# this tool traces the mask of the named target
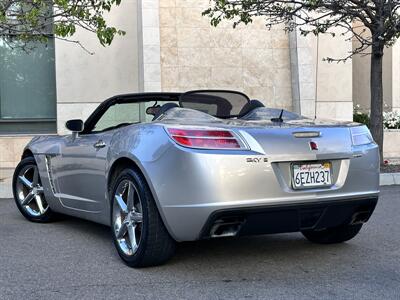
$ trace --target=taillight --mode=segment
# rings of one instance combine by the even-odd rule
[[[189,129],[167,128],[167,130],[173,140],[177,143],[182,146],[194,148],[213,149],[240,149],[245,148],[242,143],[237,136],[230,131],[226,130],[219,130],[197,129]]]
[[[354,127],[350,128],[351,135],[352,139],[352,142],[354,146],[359,146],[369,144],[374,142],[374,141],[369,130],[366,126],[356,126],[358,127]]]

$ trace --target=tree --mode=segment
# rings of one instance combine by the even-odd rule
[[[400,0],[361,0],[339,1],[305,0],[283,0],[279,1],[265,0],[212,0],[210,8],[202,13],[211,17],[211,24],[216,26],[224,19],[232,21],[235,28],[239,23],[249,24],[254,18],[259,16],[264,17],[267,27],[279,24],[285,24],[285,28],[290,31],[296,28],[304,35],[313,34],[317,35],[325,33],[335,35],[330,29],[337,27],[343,28],[343,35],[351,35],[350,39],[358,41],[358,45],[347,57],[339,58],[327,58],[328,61],[345,61],[356,54],[371,55],[371,78],[370,82],[371,102],[371,118],[370,127],[374,140],[379,144],[381,162],[383,157],[383,86],[382,77],[384,48],[393,45],[400,35]]]
[[[100,43],[104,46],[111,44],[115,35],[122,35],[126,33],[108,25],[104,17],[105,13],[111,11],[112,8],[120,4],[122,0],[12,0],[0,0],[0,39],[12,48],[22,48],[27,51],[33,46],[35,41],[45,42],[49,38],[54,37],[78,44],[84,47],[79,41],[69,39],[76,33],[77,26],[96,34]]]

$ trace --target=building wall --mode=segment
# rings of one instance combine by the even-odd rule
[[[316,117],[320,118],[344,120],[352,120],[353,105],[352,102],[352,66],[351,62],[341,63],[328,63],[325,59],[329,57],[338,59],[346,57],[351,49],[352,45],[346,40],[348,36],[342,36],[340,31],[337,30],[335,39],[328,35],[323,35],[316,37],[310,34],[305,37],[296,30],[290,33],[290,45],[291,61],[293,105],[295,111],[305,116],[312,118]]]
[[[26,145],[32,138],[32,136],[0,136],[0,169],[5,168],[14,168],[19,161],[20,161],[23,150]]]
[[[57,116],[58,133],[63,134],[67,132],[64,125],[67,120],[76,118],[85,120],[101,102],[107,98],[121,93],[138,92],[140,89],[139,85],[140,67],[139,59],[141,50],[141,30],[138,26],[138,4],[136,0],[123,0],[120,7],[115,8],[108,17],[109,23],[127,32],[126,36],[116,38],[110,47],[103,47],[99,44],[96,35],[79,29],[73,39],[79,40],[89,52],[93,52],[92,56],[76,44],[55,40],[56,61]],[[13,168],[19,161],[24,147],[31,140],[34,135],[0,136],[0,168]]]
[[[384,135],[384,146],[383,144],[384,150],[384,157],[389,159],[389,160],[394,158],[398,159],[400,156],[399,146],[400,142],[400,130],[398,129],[393,129],[389,130],[385,130]]]
[[[141,86],[145,92],[157,92],[161,91],[161,79],[160,56],[160,39],[159,16],[159,0],[142,0],[139,15],[141,18],[142,30],[142,34],[141,38],[143,46],[142,68],[143,74],[139,74],[142,79]]]
[[[347,57],[352,50],[352,43],[348,41],[349,35],[342,36],[343,31],[335,28],[336,38],[329,35],[322,35],[319,37],[318,56],[319,61],[317,79],[317,110],[316,115],[320,118],[343,120],[353,120],[353,105],[352,92],[353,88],[352,71],[352,64],[351,60],[346,62],[334,63],[328,63],[325,59],[329,57],[338,59]]]
[[[397,41],[393,47],[392,48],[392,67],[391,65],[392,72],[392,76],[391,80],[392,84],[392,106],[393,110],[400,111],[400,57],[400,41]]]
[[[383,99],[386,109],[396,108],[400,108],[400,87],[395,83],[400,81],[400,44],[398,41],[393,47],[385,48],[383,62]],[[370,94],[370,81],[371,55],[355,55],[353,58],[353,101],[355,105],[359,105],[362,110],[367,112],[370,108],[371,95]],[[360,46],[360,43],[354,38],[353,43],[353,50]],[[365,28],[360,26],[360,24],[357,24],[360,35]],[[370,34],[368,29],[365,34]],[[368,50],[364,52],[368,53]]]
[[[355,105],[360,105],[360,108],[365,111],[369,111],[370,107],[370,78],[371,58],[369,55],[365,56],[361,55],[357,55],[353,57],[353,79],[354,83],[353,88],[353,99]],[[385,50],[383,65],[383,96],[384,102],[389,109],[393,106],[393,84],[392,86],[393,79],[392,66],[396,66],[393,63],[393,48],[389,48]]]
[[[100,47],[95,35],[79,30],[74,38],[82,43],[94,55],[89,55],[77,45],[56,40],[57,125],[59,134],[67,133],[63,126],[66,120],[74,118],[86,119],[93,110],[105,99],[116,94],[143,91],[183,91],[202,88],[235,89],[245,92],[252,98],[260,99],[268,106],[297,111],[307,116],[351,120],[353,101],[369,108],[369,57],[357,57],[345,64],[329,64],[321,60],[325,57],[343,57],[351,50],[352,44],[341,38],[321,36],[318,43],[314,36],[304,37],[295,32],[288,35],[280,27],[269,30],[265,27],[262,19],[255,19],[252,24],[234,29],[226,22],[215,28],[211,27],[207,18],[200,14],[208,5],[209,1],[197,0],[124,0],[120,7],[116,8],[109,17],[111,24],[126,31],[128,35],[117,38],[110,47]],[[385,101],[395,108],[400,109],[400,75],[400,43],[397,43],[385,56]],[[0,168],[12,168],[19,161],[23,148],[32,136],[20,135],[16,136],[0,136]]]
[[[57,113],[58,133],[65,133],[64,125],[66,120],[77,118],[86,119],[93,110],[104,100],[117,94],[135,92],[139,92],[139,54],[138,31],[138,6],[136,0],[125,0],[116,8],[112,12],[108,17],[109,24],[127,32],[125,37],[116,37],[111,46],[105,47],[100,45],[95,34],[79,29],[73,38],[80,41],[88,51],[93,52],[93,56],[75,44],[57,40],[56,45]]]
[[[269,106],[292,109],[291,79],[289,45],[289,37],[284,31],[276,28],[270,31],[266,29],[261,19],[256,19],[253,24],[233,29],[231,24],[224,23],[215,28],[210,26],[209,19],[201,14],[210,2],[201,0],[189,1],[178,0],[174,1],[159,0],[161,73],[161,85],[163,91],[183,91],[204,88],[233,89],[245,92],[252,98],[259,99]]]

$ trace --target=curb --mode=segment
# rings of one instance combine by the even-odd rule
[[[0,180],[0,199],[3,198],[12,198],[12,194],[11,185],[9,181],[5,181],[1,182]]]
[[[383,173],[381,174],[380,175],[380,186],[400,185],[400,173]],[[12,180],[6,180],[4,181],[0,181],[0,199],[3,198],[12,198],[11,181]]]
[[[384,173],[380,174],[380,186],[381,186],[400,185],[400,173]]]

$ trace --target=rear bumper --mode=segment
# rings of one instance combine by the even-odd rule
[[[295,204],[252,208],[223,210],[217,211],[212,214],[207,221],[201,232],[200,238],[206,238],[224,236],[238,236],[260,234],[268,234],[294,232],[306,230],[320,230],[326,228],[330,228],[342,225],[359,224],[367,222],[372,214],[378,201],[377,197],[363,199],[335,201],[330,201],[315,203],[301,203]]]
[[[323,197],[316,195],[315,198],[291,200],[281,201],[271,201],[271,199],[265,199],[253,201],[245,201],[241,203],[233,202],[200,204],[187,206],[173,206],[163,207],[163,212],[166,217],[166,224],[170,226],[169,231],[176,241],[191,241],[211,237],[216,228],[211,228],[220,220],[238,225],[241,229],[238,235],[261,234],[291,232],[295,232],[308,229],[321,229],[327,227],[331,227],[352,222],[354,214],[367,211],[367,217],[361,220],[365,223],[374,209],[379,195],[378,191],[370,194],[365,193],[361,195],[348,195],[344,197]]]
[[[313,160],[304,159],[300,161],[328,160],[332,162],[333,185],[328,188],[319,188],[304,190],[293,190],[291,182],[291,162],[298,161],[300,157],[295,157],[291,160],[277,161],[275,156],[262,155],[249,151],[238,151],[232,152],[195,150],[173,147],[158,159],[154,161],[146,162],[142,165],[165,225],[172,237],[178,241],[192,241],[204,237],[203,231],[211,216],[222,211],[229,211],[279,207],[280,208],[305,204],[314,205],[345,201],[361,201],[372,198],[377,198],[379,194],[379,163],[378,148],[372,144],[355,149],[353,154],[346,158],[328,158],[327,155],[313,158]],[[280,230],[279,232],[302,230],[299,226],[288,225],[289,230]]]

